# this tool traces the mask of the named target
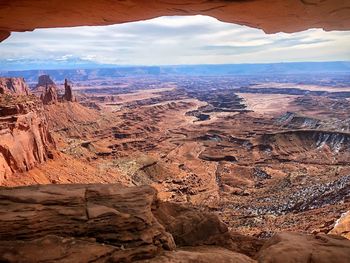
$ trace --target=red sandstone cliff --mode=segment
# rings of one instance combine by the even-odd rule
[[[44,92],[40,97],[43,103],[47,105],[48,104],[54,104],[58,102],[57,88],[55,86],[51,85],[51,86],[46,87]]]
[[[2,94],[21,95],[29,95],[29,90],[27,84],[25,83],[23,78],[0,78],[0,95]]]
[[[69,101],[73,102],[76,101],[75,97],[74,97],[71,85],[69,84],[67,79],[65,79],[64,88],[65,86],[65,92],[63,98],[63,100]]]
[[[58,98],[57,87],[55,83],[51,79],[49,75],[41,75],[38,80],[38,84],[36,85],[36,89],[38,90],[43,89],[43,93],[41,94],[40,98],[45,105],[52,104],[54,104],[58,102]]]
[[[0,183],[7,176],[15,172],[21,172],[29,170],[39,163],[41,163],[51,157],[50,149],[54,148],[54,142],[48,130],[47,122],[45,117],[42,103],[35,96],[30,95],[26,85],[23,79],[15,78],[0,78],[0,90],[6,91],[0,95]]]

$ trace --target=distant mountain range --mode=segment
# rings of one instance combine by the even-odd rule
[[[42,67],[45,69],[23,70],[0,70],[0,76],[17,77],[23,77],[28,81],[36,81],[41,74],[48,74],[56,81],[63,81],[65,77],[74,81],[90,80],[106,78],[113,78],[135,76],[170,76],[174,75],[189,76],[223,76],[227,75],[231,76],[236,75],[259,75],[297,74],[316,74],[327,73],[350,74],[350,62],[338,61],[340,62],[306,62],[284,63],[248,64],[194,65],[180,65],[158,66],[122,66],[85,63],[80,60],[73,66],[79,68],[54,69],[50,67]]]
[[[78,57],[62,57],[64,58],[49,59],[51,58],[45,59],[26,59],[22,58],[16,59],[0,59],[0,71],[11,71],[34,70],[39,70],[46,69],[44,70],[57,69],[86,69],[97,68],[114,67],[117,65],[112,65],[100,64],[96,62],[86,59],[82,59]]]

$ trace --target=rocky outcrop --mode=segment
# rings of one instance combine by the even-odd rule
[[[160,203],[155,213],[160,222],[165,226],[166,230],[172,234],[177,245],[184,246],[188,246],[193,245],[197,246],[204,245],[225,245],[230,239],[230,234],[226,225],[220,221],[216,215],[206,212],[199,212],[194,208],[187,207],[184,205],[172,203]]]
[[[57,90],[55,86],[49,86],[45,88],[45,92],[41,95],[41,99],[43,103],[43,104],[47,105],[49,104],[53,104],[58,102],[58,99]]]
[[[73,97],[73,93],[71,85],[69,84],[67,79],[65,79],[64,88],[65,86],[65,92],[63,98],[63,100],[67,101],[71,101],[72,102],[76,101],[74,95]]]
[[[159,202],[157,208],[154,212],[160,223],[164,226],[167,231],[171,233],[177,246],[205,246],[210,245],[223,247],[230,250],[250,256],[254,256],[263,244],[263,241],[252,237],[242,235],[228,230],[228,227],[213,213],[198,210],[198,207],[192,207],[189,205],[165,202]]]
[[[51,85],[55,85],[55,84],[52,79],[51,79],[49,75],[41,75],[40,77],[39,75],[38,81],[38,85],[37,83],[36,88],[41,87],[46,87]]]
[[[58,99],[57,88],[55,84],[49,75],[41,75],[38,80],[38,84],[36,85],[36,89],[39,90],[43,90],[43,91],[40,97],[43,103],[43,104],[47,105],[50,104],[54,104],[58,102]]]
[[[317,119],[304,116],[301,116],[293,112],[287,112],[281,116],[277,118],[275,124],[280,125],[285,128],[292,129],[317,129],[320,125],[320,120]]]
[[[258,262],[267,262],[265,263],[281,262],[289,263],[296,262],[306,262],[343,263],[350,262],[350,241],[347,240],[341,237],[334,237],[323,234],[319,234],[315,236],[307,235],[303,235],[295,233],[282,233],[276,235],[266,242],[257,256]]]
[[[318,130],[306,129],[300,129],[298,130],[289,130],[280,132],[268,133],[261,136],[261,141],[259,147],[269,156],[273,155],[276,158],[283,162],[286,162],[292,160],[297,160],[304,163],[320,163],[341,164],[345,164],[349,163],[350,133],[337,131]],[[266,149],[270,149],[267,152]]]
[[[345,0],[302,0],[298,1],[292,0],[267,0],[263,1],[251,0],[235,0],[229,1],[225,0],[207,1],[198,0],[186,1],[162,1],[156,0],[144,1],[140,0],[126,1],[114,1],[104,0],[98,1],[90,0],[73,2],[68,0],[57,1],[54,6],[49,2],[39,0],[29,1],[13,0],[2,3],[0,10],[0,41],[8,36],[11,31],[30,31],[37,28],[66,27],[88,25],[106,25],[150,19],[161,16],[174,15],[206,15],[214,17],[222,21],[260,28],[269,33],[301,31],[310,28],[322,28],[326,30],[346,30],[350,28],[349,4]]]
[[[98,256],[104,258],[103,262],[110,260],[114,262],[129,262],[133,260],[152,257],[162,250],[174,250],[175,244],[172,237],[157,220],[152,212],[156,198],[156,191],[149,186],[129,188],[113,185],[68,185],[60,186],[54,185],[23,187],[1,190],[0,227],[0,235],[5,244],[1,244],[0,261],[11,259],[21,259],[17,257],[26,246],[24,242],[28,242],[30,247],[48,244],[48,248],[52,243],[63,249],[70,257],[74,251],[82,255],[88,250],[96,251]],[[36,255],[27,248],[24,251],[35,256],[25,255],[30,259],[39,261],[47,256]],[[9,251],[7,244],[15,245]],[[56,252],[56,261],[60,253]]]
[[[148,260],[142,260],[138,262],[149,263],[189,263],[193,262],[208,263],[218,262],[233,263],[254,263],[258,262],[243,254],[237,253],[220,247],[210,246],[203,246],[199,247],[188,247],[176,250],[177,251],[167,251],[156,257]]]
[[[264,244],[257,255],[238,251],[227,246],[227,242],[237,242],[236,247],[239,247],[244,239],[233,239],[228,232],[226,226],[213,214],[174,204],[160,203],[157,198],[157,193],[151,186],[127,187],[115,184],[106,185],[99,184],[95,185],[43,185],[0,189],[0,262],[132,262],[136,261],[147,262],[257,262],[254,257],[260,262],[348,262],[349,258],[350,240],[324,235],[312,236],[288,233],[278,234]]]
[[[0,95],[2,94],[21,95],[29,95],[29,90],[27,84],[25,83],[23,78],[8,78],[0,77]]]
[[[36,164],[41,163],[52,157],[51,151],[54,146],[54,142],[49,132],[42,104],[35,96],[26,96],[0,95],[0,184],[3,179],[15,172],[23,172],[32,169]]]
[[[329,234],[340,235],[350,240],[350,211],[349,211],[345,213],[336,221],[334,228],[329,232]]]

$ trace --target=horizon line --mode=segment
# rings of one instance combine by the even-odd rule
[[[104,69],[110,69],[114,67],[116,68],[137,67],[143,67],[147,68],[156,67],[170,67],[203,66],[218,66],[251,65],[262,65],[285,64],[293,64],[312,63],[316,64],[329,63],[350,63],[350,60],[336,60],[332,61],[297,61],[267,62],[260,62],[254,63],[250,62],[244,63],[221,63],[187,64],[156,64],[152,65],[136,64],[94,64],[92,63],[90,68],[78,67],[74,68],[70,67],[66,68],[55,68],[47,69],[43,68],[31,69],[0,69],[0,72],[28,71],[47,70],[81,70]]]

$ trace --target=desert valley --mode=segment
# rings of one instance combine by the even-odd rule
[[[224,224],[233,241],[228,245],[249,256],[254,256],[263,244],[276,233],[287,231],[312,234],[333,233],[349,237],[347,223],[349,219],[350,169],[350,80],[346,74],[329,74],[305,84],[299,84],[304,75],[299,74],[284,76],[266,75],[227,77],[217,76],[183,76],[179,75],[157,76],[147,73],[140,76],[99,78],[90,73],[83,78],[71,70],[70,75],[77,80],[73,82],[59,78],[57,83],[49,76],[35,72],[28,85],[21,77],[1,78],[1,156],[1,185],[9,187],[42,184],[70,184],[111,183],[129,187],[149,185],[157,191],[157,199],[162,202],[175,204],[213,215]],[[202,229],[200,235],[212,235],[207,233],[214,223],[210,221],[208,228]],[[183,227],[187,228],[198,220],[190,217]],[[213,243],[227,242],[217,238]],[[188,242],[185,237],[179,237],[182,242]],[[49,72],[57,77],[58,71]]]

